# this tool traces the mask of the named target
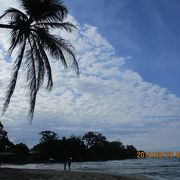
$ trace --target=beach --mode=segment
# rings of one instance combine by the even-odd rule
[[[23,169],[18,169],[4,168],[0,168],[0,180],[144,180],[149,179],[149,178],[137,176],[131,176],[133,175],[127,176],[118,176],[106,174],[98,173],[90,173],[76,172],[72,172],[66,171],[66,172],[58,170],[41,170],[35,169],[37,170]]]

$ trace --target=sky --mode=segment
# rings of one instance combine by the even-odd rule
[[[180,53],[179,49],[180,45],[180,26],[177,19],[180,15],[180,4],[179,0],[136,0],[138,1],[130,0],[94,0],[90,1],[86,0],[75,0],[77,1],[66,0],[66,1],[71,13],[76,17],[81,24],[87,23],[97,27],[99,32],[113,45],[117,54],[121,56],[129,56],[133,58],[126,62],[126,67],[130,68],[137,72],[148,82],[152,82],[166,88],[171,92],[177,94],[175,95],[180,96],[180,86],[178,82],[180,81],[180,73],[179,69],[180,65]]]
[[[180,55],[180,27],[178,21],[180,14],[180,2],[177,0],[110,0],[77,0],[73,1],[68,0],[64,1],[68,8],[70,13],[66,21],[69,21],[77,25],[78,29],[71,34],[65,32],[55,31],[52,33],[59,34],[67,39],[73,44],[76,49],[76,55],[80,69],[80,77],[76,77],[75,73],[71,70],[64,70],[59,62],[50,58],[53,71],[54,87],[52,91],[48,93],[43,87],[39,92],[37,99],[35,114],[32,125],[29,125],[26,115],[28,111],[27,92],[24,68],[21,69],[17,87],[8,110],[4,116],[0,117],[11,140],[16,143],[24,142],[31,147],[37,143],[40,137],[38,133],[44,130],[51,130],[57,132],[59,136],[80,135],[85,132],[90,131],[97,131],[102,133],[110,140],[120,140],[126,145],[132,144],[138,149],[142,149],[146,151],[180,151],[180,142],[179,138],[180,134],[180,84],[178,83],[180,79],[180,63],[179,59]],[[12,58],[8,58],[7,51],[9,43],[8,39],[9,35],[7,30],[0,29],[0,109],[2,109],[5,93],[10,77],[14,59],[16,56],[16,51],[12,56]],[[1,1],[0,14],[8,7],[19,7],[17,1],[11,0]]]

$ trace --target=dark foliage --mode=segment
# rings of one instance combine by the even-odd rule
[[[66,137],[60,138],[58,136],[55,132],[51,131],[42,131],[40,134],[41,136],[39,144],[35,145],[30,151],[25,144],[22,143],[14,145],[9,152],[7,148],[2,155],[0,152],[0,157],[2,162],[21,163],[30,163],[37,162],[35,163],[46,162],[63,162],[68,160],[71,156],[73,161],[96,161],[115,160],[119,160],[129,158],[137,158],[137,151],[135,147],[131,145],[124,146],[121,141],[110,141],[112,142],[107,141],[106,137],[100,133],[96,132],[89,132],[85,133],[82,137],[78,136],[71,136],[67,138]]]
[[[22,143],[18,143],[20,144],[16,144],[13,149],[13,151],[16,155],[21,156],[26,156],[28,154],[29,150],[29,149],[26,144]]]
[[[0,121],[0,153],[7,151],[5,152],[7,152],[12,150],[14,146],[14,144],[13,143],[9,141],[8,137],[8,133],[6,132],[2,123]]]
[[[82,137],[76,136],[71,136],[68,138],[63,137],[62,139],[58,138],[58,137],[53,135],[52,138],[46,138],[46,141],[44,141],[44,137],[47,136],[49,137],[49,134],[56,134],[56,133],[49,131],[44,131],[40,140],[40,143],[34,146],[31,151],[34,153],[34,160],[41,161],[45,161],[46,162],[50,160],[48,159],[52,159],[57,162],[62,162],[69,157],[73,157],[73,161],[88,161],[111,160],[118,160],[128,158],[136,158],[137,151],[135,147],[131,145],[126,146],[126,147],[119,141],[113,141],[111,142],[107,141],[106,137],[101,134],[102,133],[94,132],[89,132],[85,133]]]

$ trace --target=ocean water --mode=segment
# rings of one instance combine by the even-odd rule
[[[72,171],[92,172],[105,173],[117,175],[143,175],[155,180],[180,180],[180,159],[174,158],[172,159],[140,159],[124,160],[116,161],[94,162],[73,162],[72,165]],[[37,169],[48,169],[63,170],[63,164],[58,163],[55,163],[51,164],[34,164],[18,165],[14,165],[2,164],[2,167],[18,168]]]

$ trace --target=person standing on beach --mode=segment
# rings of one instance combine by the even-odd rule
[[[64,161],[64,171],[66,171],[67,160],[65,156]]]
[[[72,158],[71,156],[68,160],[68,166],[70,172],[71,170],[71,164]]]
[[[66,171],[67,162],[67,158],[66,145],[66,138],[64,137],[63,136],[62,141],[63,152],[64,162],[64,171]]]

